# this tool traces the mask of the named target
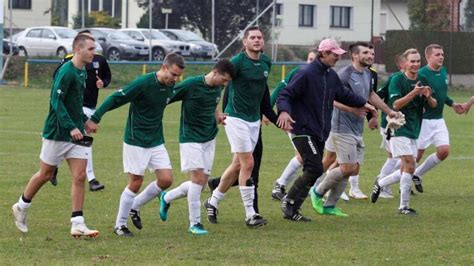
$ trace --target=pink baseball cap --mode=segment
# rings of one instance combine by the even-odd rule
[[[346,53],[346,51],[340,48],[339,44],[333,39],[328,38],[321,41],[318,48],[318,51],[329,51],[339,55]]]

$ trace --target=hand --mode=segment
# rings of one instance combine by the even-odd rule
[[[262,117],[262,121],[261,121],[263,125],[267,126],[271,123],[270,122],[267,117],[263,115]]]
[[[102,88],[104,87],[104,83],[103,82],[97,75],[96,77],[97,79],[96,84],[97,88],[101,89]]]
[[[216,120],[218,124],[226,125],[225,120],[227,118],[227,114],[225,113],[220,112],[216,112]]]
[[[70,136],[71,136],[73,140],[81,140],[83,137],[83,135],[79,129],[76,128],[70,131]]]
[[[414,90],[413,88],[413,93],[414,93],[418,96],[423,94],[424,90],[424,87],[426,86],[422,86],[421,87],[420,82],[417,82],[415,85]]]
[[[466,116],[469,111],[471,107],[474,103],[474,95],[470,100],[462,104],[463,109],[465,114],[466,114]]]
[[[98,129],[98,125],[90,119],[85,122],[85,127],[86,131],[88,134],[92,133],[96,133]]]
[[[277,121],[277,125],[283,130],[285,131],[289,131],[294,128],[292,128],[291,124],[295,123],[295,122],[287,112],[281,112],[279,116]]]
[[[429,98],[430,97],[432,93],[432,89],[428,86],[424,86],[423,88],[422,95],[426,97],[427,98]]]
[[[463,105],[458,103],[453,103],[452,106],[453,110],[458,114],[463,114],[465,111]]]
[[[387,113],[388,116],[394,118],[392,117],[397,117],[401,114],[402,114],[401,112],[397,112],[392,110],[391,109],[389,113]]]
[[[369,129],[373,130],[378,128],[378,124],[377,117],[373,117],[368,121],[368,125]]]

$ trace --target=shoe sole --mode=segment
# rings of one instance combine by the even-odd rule
[[[16,204],[12,206],[12,210],[14,219],[15,220],[15,224],[18,230],[23,233],[27,233],[28,231],[28,229],[26,225],[25,227],[27,228],[20,228],[23,227],[18,225],[19,223],[16,218],[17,216],[17,211],[18,213],[17,206]]]
[[[102,187],[94,189],[88,189],[92,192],[95,192],[100,191],[105,189],[105,186],[102,186]]]
[[[368,196],[365,195],[361,196],[357,196],[353,194],[349,193],[349,197],[350,197],[357,200],[363,200],[368,199]]]
[[[90,234],[80,234],[82,233],[75,234],[71,234],[71,236],[77,239],[83,237],[94,238],[98,236],[100,234],[98,230],[97,232],[94,232]]]

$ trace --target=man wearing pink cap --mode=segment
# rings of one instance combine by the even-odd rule
[[[285,219],[306,222],[311,220],[298,212],[300,208],[306,198],[311,187],[323,172],[322,157],[325,142],[328,137],[331,127],[331,120],[333,108],[333,101],[335,100],[351,107],[362,108],[366,105],[366,100],[349,90],[345,90],[336,72],[332,69],[345,51],[341,49],[335,40],[325,39],[319,44],[317,59],[302,68],[295,75],[290,82],[280,93],[277,100],[277,104],[279,115],[278,124],[281,128],[294,134],[292,140],[303,160],[303,174],[295,180],[286,197],[283,198],[281,206]]]

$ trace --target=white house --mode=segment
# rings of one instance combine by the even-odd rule
[[[11,16],[12,28],[16,29],[29,27],[41,25],[42,26],[47,25],[47,26],[51,25],[51,15],[50,11],[51,5],[51,0],[12,0],[11,12]],[[10,26],[10,0],[4,0],[4,27],[7,28]]]
[[[332,37],[340,41],[370,41],[372,36],[380,36],[380,16],[381,0],[282,0],[278,0],[277,5],[277,14],[278,26],[277,31],[279,44],[296,45],[311,45],[316,41],[328,37]]]

